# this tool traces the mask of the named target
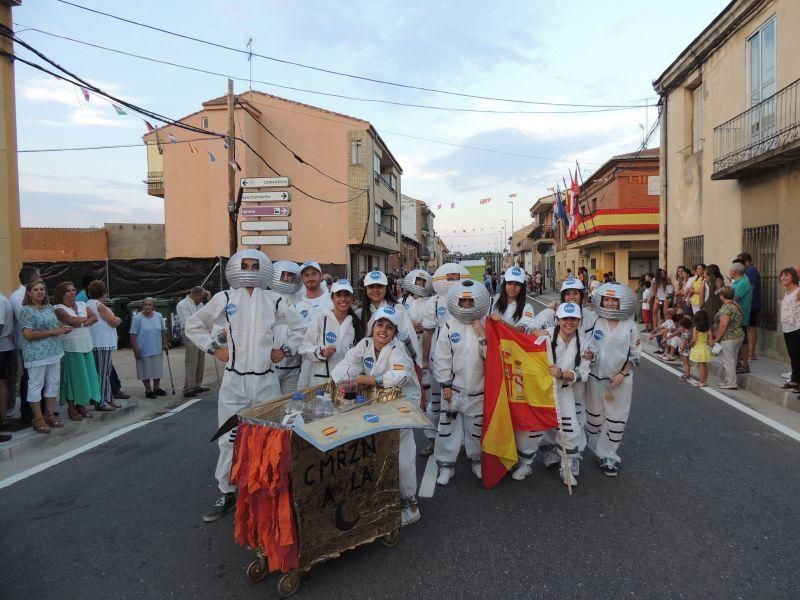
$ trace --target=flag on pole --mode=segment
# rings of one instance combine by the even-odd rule
[[[122,116],[127,114],[125,110],[122,107],[115,103],[111,103],[116,112],[119,116]]]
[[[211,162],[215,162],[216,161],[216,157],[214,155],[211,151],[207,151],[208,154]]]
[[[518,460],[514,431],[544,431],[558,426],[558,419],[554,381],[549,372],[550,359],[548,338],[538,343],[534,338],[525,335],[503,322],[487,318],[486,325],[487,348],[482,443],[482,471],[484,488],[490,489],[496,485]]]
[[[568,221],[563,195],[559,187],[556,187],[556,218],[560,220],[566,228],[568,225]]]
[[[88,102],[90,101],[90,96],[89,91],[86,87],[79,86],[85,100]]]
[[[570,172],[571,182],[570,190],[571,206],[571,211],[572,217],[568,237],[573,237],[577,234],[578,226],[582,220],[582,216],[581,214],[578,200],[580,196],[580,187],[577,180],[577,172],[574,178]]]
[[[148,132],[152,132],[156,130],[155,129],[152,124],[150,124],[147,120],[143,120],[147,128]]]
[[[194,144],[190,141],[189,140],[188,145],[190,150],[192,154],[198,154],[198,150],[195,144]]]

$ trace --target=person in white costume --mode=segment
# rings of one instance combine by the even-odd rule
[[[442,388],[442,407],[435,446],[434,457],[439,468],[437,484],[446,485],[454,475],[456,461],[463,443],[472,470],[476,477],[481,478],[481,442],[484,396],[484,368],[486,353],[486,336],[484,325],[491,298],[483,284],[467,279],[450,288],[447,297],[448,308],[450,313],[438,338],[433,360],[433,376]]]
[[[275,295],[276,309],[280,308],[281,303],[287,309],[297,312],[293,304],[295,297],[303,285],[300,272],[300,266],[296,263],[286,260],[274,261],[272,268],[272,280],[270,284],[270,290]],[[274,367],[280,383],[281,391],[283,395],[292,393],[297,390],[301,369],[302,357],[299,352],[287,357]],[[276,324],[273,328],[274,344],[279,347],[287,343],[289,335],[288,325],[282,324]]]
[[[427,303],[427,299],[432,291],[430,274],[423,270],[417,269],[409,272],[401,281],[401,285],[404,292],[401,302],[409,316],[416,332],[418,347],[423,348],[423,321]],[[421,365],[421,383],[423,391],[424,402],[430,401],[430,393],[431,381],[429,366]],[[418,362],[422,363],[421,356]]]
[[[399,313],[396,306],[384,305],[375,311],[369,330],[369,336],[363,339],[345,354],[344,359],[332,370],[331,377],[336,383],[355,380],[362,387],[400,387],[404,397],[414,402],[419,401],[421,391],[413,363],[404,346],[396,337],[399,325]],[[400,432],[399,461],[399,483],[401,499],[401,525],[405,526],[417,522],[421,517],[416,498],[417,481],[416,476],[416,453],[413,430],[403,428]]]
[[[354,294],[349,281],[343,279],[336,282],[331,287],[332,293],[333,309],[320,312],[311,321],[299,350],[303,360],[303,377],[308,379],[308,387],[326,383],[335,367],[344,357],[346,352],[358,343],[364,336],[360,321],[353,308]]]
[[[530,303],[526,303],[525,288],[526,275],[524,270],[516,265],[507,269],[504,274],[500,293],[493,299],[490,310],[490,317],[496,320],[502,320],[513,327],[528,329],[533,326],[534,318],[534,311]]]
[[[423,316],[423,330],[422,363],[423,369],[427,368],[432,362],[435,355],[436,345],[441,329],[446,321],[448,314],[446,297],[450,287],[457,284],[460,280],[469,278],[469,272],[461,265],[457,263],[445,263],[436,270],[432,277],[433,296],[428,298]],[[425,435],[431,442],[420,452],[421,456],[428,456],[432,454],[441,412],[441,386],[436,382],[434,377],[430,379],[430,394],[426,407],[426,414],[431,421],[434,429],[425,431]]]
[[[226,268],[226,277],[231,289],[217,293],[205,306],[190,317],[186,325],[185,334],[196,346],[226,364],[218,401],[218,425],[222,425],[232,416],[256,402],[265,401],[280,395],[280,385],[273,365],[296,352],[301,339],[297,334],[299,330],[290,326],[290,337],[287,344],[276,348],[272,331],[275,324],[293,318],[289,312],[282,309],[276,314],[275,296],[265,288],[271,283],[272,267],[269,258],[259,250],[242,250],[232,255]],[[223,435],[218,439],[219,455],[215,475],[222,495],[211,511],[204,516],[205,522],[217,521],[235,506],[235,486],[229,482],[233,451],[232,436]],[[227,346],[221,346],[211,332],[224,330]]]
[[[640,339],[636,323],[632,320],[637,298],[629,286],[617,283],[606,283],[598,287],[593,294],[592,302],[598,317],[588,339],[593,358],[586,398],[586,429],[588,437],[588,445],[598,457],[601,470],[609,477],[617,476],[621,461],[618,452],[630,411],[633,382],[633,370],[639,363],[641,352]]]
[[[524,442],[524,453],[520,451],[520,463],[512,475],[514,480],[522,480],[532,472],[531,464],[537,451],[537,444],[541,444],[538,449],[544,450],[546,446],[552,446],[560,468],[560,475],[563,482],[573,486],[577,485],[579,470],[581,431],[576,413],[575,386],[585,382],[589,374],[590,362],[582,357],[582,341],[579,330],[581,311],[579,303],[565,302],[560,305],[556,311],[557,323],[554,327],[532,332],[533,335],[549,337],[553,363],[550,367],[550,373],[554,378],[555,392],[559,410],[560,428],[547,431],[539,438],[529,437]],[[562,434],[566,456],[562,455],[561,438]]]
[[[322,278],[322,271],[318,262],[310,260],[300,265],[300,271],[302,282],[300,289],[291,299],[291,304],[302,319],[306,330],[316,315],[333,308],[333,303],[325,281]],[[302,389],[312,385],[310,374],[301,368],[297,388]]]

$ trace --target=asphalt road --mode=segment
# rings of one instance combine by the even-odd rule
[[[550,598],[796,598],[800,589],[797,552],[800,445],[646,362],[637,374],[633,411],[621,450],[623,464],[618,478],[605,478],[588,456],[574,497],[569,497],[557,474],[539,465],[526,482],[505,481],[492,491],[484,491],[462,461],[451,484],[421,504],[423,520],[401,532],[400,544],[390,549],[372,543],[315,568],[302,586],[297,598]],[[208,442],[217,413],[214,401],[201,401],[180,413],[131,432],[0,491],[2,556],[0,599],[55,599],[276,598],[277,574],[253,585],[244,574],[252,553],[237,546],[232,537],[232,516],[210,525],[200,519],[217,495],[212,477],[216,447]]]

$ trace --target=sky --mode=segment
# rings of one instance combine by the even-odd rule
[[[176,119],[198,110],[202,102],[226,93],[226,77],[196,73],[96,49],[41,33],[35,29],[99,45],[235,76],[235,92],[248,90],[251,66],[254,89],[365,119],[373,124],[403,168],[402,193],[428,202],[436,212],[435,227],[451,249],[466,252],[496,249],[506,233],[530,223],[529,208],[579,162],[584,177],[615,154],[637,151],[658,117],[655,106],[600,112],[574,112],[599,109],[502,102],[440,94],[351,79],[258,58],[248,63],[247,56],[110,19],[55,0],[27,0],[12,13],[19,37],[61,65],[113,95]],[[427,0],[349,2],[240,0],[191,0],[120,2],[74,0],[79,4],[132,20],[244,50],[251,37],[255,53],[377,79],[480,96],[541,102],[608,106],[655,105],[652,83],[729,2],[722,0],[643,2],[639,0],[578,0],[557,3],[543,0],[438,2]],[[104,222],[163,223],[163,200],[146,194],[146,157],[144,145],[127,148],[61,152],[20,152],[21,219],[25,227],[101,227]],[[87,102],[75,87],[17,62],[15,75],[19,150],[138,144],[146,128],[134,114],[119,116],[109,102],[93,94]],[[275,84],[349,96],[462,109],[567,112],[572,114],[508,114],[444,111],[394,106],[282,89]],[[657,130],[647,146],[658,146]],[[17,47],[20,56],[32,57],[27,50]]]

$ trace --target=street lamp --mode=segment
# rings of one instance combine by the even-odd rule
[[[512,205],[511,216],[512,240],[511,249],[512,265],[514,262],[514,250],[513,245],[514,223],[514,201],[509,199],[508,203]],[[516,197],[516,193],[512,194],[509,194],[509,198],[513,198]]]

